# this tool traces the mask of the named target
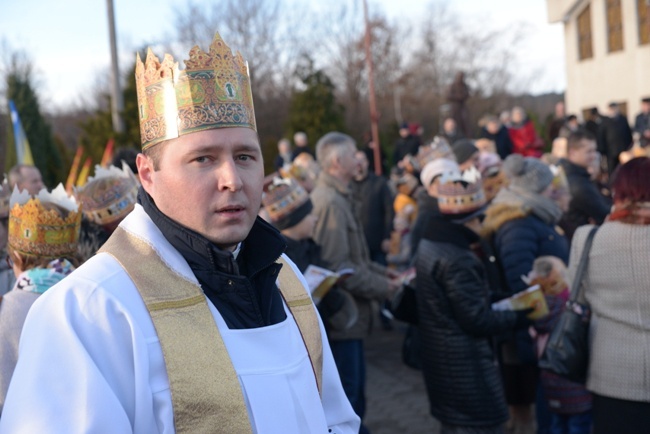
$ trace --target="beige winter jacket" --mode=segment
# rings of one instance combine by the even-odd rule
[[[587,384],[588,389],[600,395],[626,400],[650,402],[650,225],[635,225],[616,222],[605,222],[596,234],[589,257],[585,295],[592,308],[592,316],[590,328],[590,361]],[[576,232],[573,239],[570,259],[569,282],[573,282],[573,278],[589,231],[592,226],[582,226]]]
[[[321,171],[316,187],[310,195],[314,206],[314,212],[318,217],[313,239],[321,248],[321,258],[328,268],[335,271],[344,268],[353,268],[355,273],[343,282],[342,288],[352,294],[357,304],[359,315],[357,323],[345,332],[332,331],[330,338],[335,340],[350,339],[362,339],[367,337],[372,327],[372,322],[375,312],[374,302],[386,298],[388,291],[388,281],[385,275],[385,268],[371,261],[369,255],[363,229],[354,211],[354,201],[349,187],[339,180]]]

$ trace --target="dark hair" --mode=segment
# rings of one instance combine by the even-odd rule
[[[594,141],[596,140],[595,136],[589,131],[585,129],[578,129],[578,130],[570,134],[567,140],[567,151],[580,149],[583,145],[582,142],[583,140]]]
[[[143,154],[152,160],[154,172],[160,170],[160,162],[162,157],[162,153],[166,147],[168,140],[161,142],[150,147],[144,150],[143,149]]]
[[[577,116],[573,114],[572,114],[568,116],[567,116],[566,120],[568,121],[577,120]]]
[[[637,157],[618,167],[613,175],[612,188],[615,202],[650,202],[650,158],[646,157]]]

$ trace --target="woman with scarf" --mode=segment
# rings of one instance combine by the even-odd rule
[[[491,242],[498,263],[501,269],[504,288],[499,288],[504,297],[510,296],[527,288],[527,284],[522,278],[532,270],[535,259],[542,256],[555,256],[567,264],[569,253],[569,243],[557,226],[563,212],[553,199],[554,188],[552,184],[554,176],[550,168],[538,159],[512,154],[504,161],[503,170],[509,179],[510,185],[501,189],[486,212],[483,231],[484,237]],[[497,353],[502,371],[507,401],[511,412],[510,424],[514,426],[514,433],[535,433],[532,407],[537,400],[538,378],[537,358],[533,340],[527,329],[497,338]],[[550,425],[544,401],[540,400],[536,411],[540,433]]]
[[[16,276],[16,282],[12,290],[0,298],[0,413],[1,415],[10,381],[17,362],[19,341],[24,322],[30,308],[39,296],[72,272],[77,264],[77,247],[80,227],[81,213],[74,199],[66,194],[63,186],[59,185],[51,194],[44,189],[34,198],[25,191],[19,193],[16,189],[11,197],[10,206],[7,262]]]
[[[593,393],[593,412],[594,434],[614,432],[624,434],[647,433],[650,425],[650,172],[650,157],[639,157],[631,160],[618,168],[614,175],[612,186],[614,205],[610,214],[595,235],[589,255],[589,261],[586,276],[585,297],[591,308],[589,369],[586,387]],[[573,278],[588,234],[592,226],[586,225],[577,230],[572,242],[569,281]]]

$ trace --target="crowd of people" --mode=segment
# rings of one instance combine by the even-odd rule
[[[35,166],[16,165],[0,188],[0,239],[5,258],[0,265],[0,433],[79,432],[370,433],[364,424],[366,368],[364,342],[378,323],[387,330],[397,327],[391,312],[405,286],[415,288],[418,320],[409,326],[411,353],[422,372],[432,415],[442,424],[442,433],[641,433],[650,425],[650,311],[648,254],[650,249],[650,100],[645,100],[633,134],[621,135],[624,121],[613,104],[611,117],[600,117],[594,131],[557,107],[557,121],[549,125],[550,153],[522,107],[482,118],[478,137],[468,137],[467,117],[445,119],[438,135],[425,141],[421,125],[402,124],[385,173],[374,173],[377,143],[359,147],[352,137],[334,130],[317,139],[313,148],[303,131],[279,142],[274,173],[265,175],[246,67],[217,34],[207,53],[194,47],[178,85],[216,90],[200,99],[181,100],[206,116],[167,99],[171,64],[150,54],[136,66],[143,151],[117,154],[111,167],[97,167],[85,186],[67,190],[61,185],[49,191]],[[585,296],[592,309],[589,377],[584,385],[540,369],[537,362],[570,294],[587,233],[599,225],[591,251]],[[549,313],[537,318],[533,308],[500,311],[494,305],[536,284],[541,288]],[[308,276],[312,266],[344,275],[315,299]]]

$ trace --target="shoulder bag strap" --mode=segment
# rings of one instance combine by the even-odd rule
[[[577,269],[573,281],[571,300],[572,301],[584,302],[584,279],[589,260],[589,255],[594,237],[598,229],[598,226],[594,226],[590,231],[586,239]]]

